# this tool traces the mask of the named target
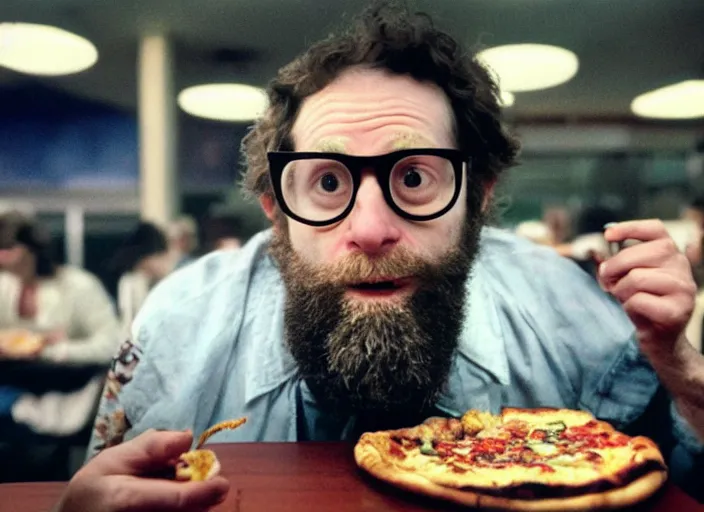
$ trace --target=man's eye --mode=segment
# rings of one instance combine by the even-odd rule
[[[412,168],[407,170],[403,177],[403,182],[406,187],[411,188],[417,188],[422,184],[423,180],[421,174],[416,169]]]
[[[321,177],[320,181],[320,185],[323,190],[330,193],[334,192],[338,189],[339,185],[339,180],[334,174],[328,173]]]

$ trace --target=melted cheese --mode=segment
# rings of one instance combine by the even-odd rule
[[[533,451],[539,455],[544,456],[549,456],[557,454],[559,450],[555,445],[550,443],[537,442],[535,443],[529,443],[527,446]]]

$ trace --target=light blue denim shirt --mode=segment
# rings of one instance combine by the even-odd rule
[[[296,365],[284,343],[283,318],[285,291],[279,272],[267,251],[270,231],[258,234],[240,251],[211,254],[175,273],[153,291],[135,322],[132,336],[112,366],[88,455],[149,429],[191,429],[197,435],[219,421],[247,415],[248,423],[237,430],[218,433],[214,442],[324,440],[345,439],[355,418],[333,418],[318,411],[315,400],[297,374]],[[446,390],[436,407],[455,417],[472,408],[497,412],[504,406],[529,407],[564,407],[586,410],[624,430],[643,415],[659,388],[657,376],[638,350],[632,324],[617,303],[604,293],[590,276],[549,249],[536,246],[497,229],[484,228],[481,249],[471,279],[466,315]],[[702,456],[704,448],[668,401],[658,417],[661,435],[673,439],[687,460]]]

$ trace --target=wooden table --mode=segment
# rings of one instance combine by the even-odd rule
[[[216,444],[208,446],[215,450],[222,464],[223,473],[233,484],[226,501],[216,509],[220,512],[324,512],[395,511],[411,512],[433,510],[461,510],[456,507],[399,491],[374,480],[357,469],[353,459],[351,445],[343,443],[245,443],[241,444]],[[0,484],[0,512],[20,511],[25,512],[47,512],[56,501],[63,488],[63,483]],[[651,512],[704,512],[704,507],[674,486],[668,484],[651,501],[636,509]]]

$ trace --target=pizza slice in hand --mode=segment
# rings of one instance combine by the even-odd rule
[[[246,418],[241,418],[234,420],[230,420],[219,423],[206,430],[200,437],[195,449],[184,453],[180,456],[176,465],[176,480],[183,481],[203,481],[211,479],[219,474],[221,467],[215,453],[211,450],[201,449],[207,440],[214,434],[223,430],[233,430],[246,423]]]

